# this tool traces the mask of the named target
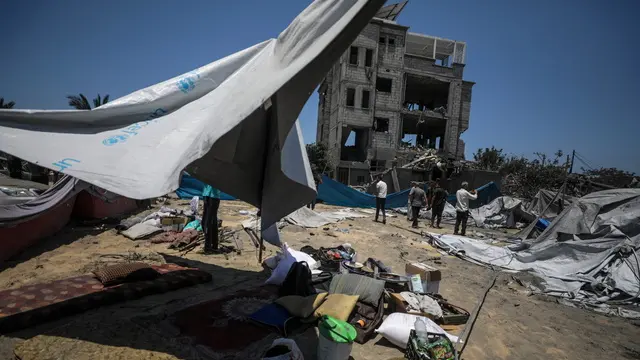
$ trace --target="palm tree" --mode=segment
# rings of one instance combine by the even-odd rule
[[[0,98],[0,109],[4,108],[5,109],[10,109],[14,107],[15,103],[14,101],[10,101],[6,103],[4,103],[4,98]]]
[[[79,94],[79,96],[71,95],[67,96],[69,106],[73,107],[79,110],[91,110],[91,106],[87,98],[83,94]],[[93,104],[94,108],[96,108],[107,103],[109,100],[109,95],[107,95],[102,99],[99,93],[97,96],[98,97],[93,99]]]

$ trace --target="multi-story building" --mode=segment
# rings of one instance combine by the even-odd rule
[[[426,148],[436,148],[441,156],[451,159],[462,159],[464,155],[464,143],[459,136],[468,129],[472,87],[475,83],[463,80],[466,46],[463,42],[409,32],[409,27],[394,22],[399,11],[382,11],[391,7],[385,7],[366,27],[350,47],[333,66],[319,87],[319,103],[316,141],[327,145],[335,168],[334,177],[344,183],[355,185],[371,181],[368,173],[381,171],[394,165],[401,166],[409,161]]]

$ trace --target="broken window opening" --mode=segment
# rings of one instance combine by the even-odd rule
[[[381,44],[385,44],[386,42],[386,37],[382,36],[380,37],[379,38],[379,43]]]
[[[391,46],[395,46],[395,39],[390,37],[388,40],[388,44],[391,48]]]
[[[366,49],[365,56],[365,67],[371,67],[372,65],[373,54],[373,50],[371,49]]]
[[[382,92],[391,93],[392,89],[392,79],[389,78],[377,77],[376,82],[376,90]]]
[[[383,160],[371,160],[370,167],[370,172],[378,173],[379,172],[384,171],[385,167],[385,161]]]
[[[403,138],[401,140],[401,145],[404,147],[415,147],[416,145],[417,135],[415,134],[404,134]]]
[[[438,112],[444,116],[447,112],[447,108],[449,93],[449,83],[425,76],[424,77],[414,76],[407,76],[405,91],[405,97],[404,108],[410,111],[423,111],[428,110]]]
[[[374,120],[374,131],[379,132],[388,132],[389,130],[389,119],[387,118],[377,118],[377,116]]]
[[[359,128],[343,127],[342,144],[341,150],[340,159],[346,161],[351,161],[362,162],[366,160],[368,143],[369,143],[369,135],[370,129],[366,128]]]
[[[359,175],[358,174],[356,182],[357,181],[358,185],[366,183],[365,182],[365,176]]]
[[[368,90],[364,90],[362,91],[361,108],[365,109],[369,109],[370,105],[370,91]]]
[[[354,107],[355,105],[355,89],[353,88],[347,88],[347,95],[346,102],[346,106]]]
[[[350,47],[349,64],[352,65],[358,65],[358,47],[352,46]]]

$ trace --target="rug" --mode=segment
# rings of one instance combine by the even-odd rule
[[[251,348],[258,342],[274,334],[273,330],[256,324],[250,319],[251,315],[265,306],[272,303],[277,297],[277,286],[262,286],[256,288],[240,291],[226,297],[198,304],[180,311],[174,314],[174,323],[180,330],[182,335],[192,337],[195,343],[207,346],[214,353],[233,353],[242,349]]]
[[[150,295],[162,293],[181,288],[211,281],[211,274],[198,269],[186,268],[171,263],[152,267],[161,274],[157,279],[127,283],[106,287],[92,275],[87,275],[14,289],[0,291],[0,333],[7,333],[88,310],[94,308]]]

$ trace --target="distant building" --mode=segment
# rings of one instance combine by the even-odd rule
[[[396,23],[395,19],[406,2],[383,7],[331,69],[319,87],[319,103],[316,141],[327,145],[335,167],[334,177],[343,183],[358,184],[370,181],[369,172],[376,172],[392,167],[394,163],[399,167],[408,162],[423,148],[436,148],[441,156],[453,159],[462,159],[464,155],[464,143],[459,136],[468,129],[473,82],[463,80],[466,49],[466,43],[442,38],[409,32],[409,27]]]

